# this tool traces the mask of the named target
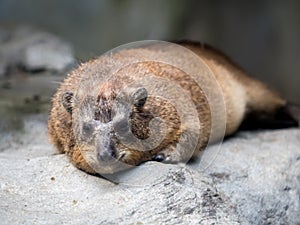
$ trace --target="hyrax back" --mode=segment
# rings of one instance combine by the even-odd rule
[[[156,45],[154,47],[126,49],[109,55],[105,55],[81,65],[75,70],[69,74],[54,96],[52,102],[52,108],[48,124],[50,139],[59,150],[68,155],[75,166],[89,173],[114,173],[145,161],[153,160],[167,162],[187,161],[191,156],[206,146],[210,139],[212,130],[219,130],[212,123],[212,108],[224,108],[225,127],[224,134],[229,135],[236,131],[247,114],[252,112],[266,114],[271,114],[285,105],[285,101],[259,81],[249,78],[241,69],[236,66],[225,56],[207,46],[186,42],[180,44],[189,49],[202,59],[196,58],[211,71],[219,87],[211,86],[202,88],[195,78],[180,68],[190,68],[194,71],[203,70],[195,60],[195,55],[191,58],[180,51],[180,47],[167,47]],[[224,101],[208,99],[210,94],[216,95],[219,90]],[[222,138],[222,131],[213,137],[215,139]],[[157,59],[167,59],[169,63],[165,63]],[[204,89],[212,93],[205,93]],[[180,108],[183,103],[185,107]]]

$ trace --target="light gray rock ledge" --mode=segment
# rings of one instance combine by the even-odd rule
[[[0,138],[0,224],[7,224],[300,224],[300,129],[290,129],[273,131],[243,132],[224,142],[217,157],[206,170],[200,170],[198,162],[188,165],[168,165],[152,162],[142,165],[127,173],[123,176],[121,184],[117,185],[101,178],[85,174],[72,166],[64,155],[56,155],[53,147],[47,142],[45,116],[40,116],[27,117],[23,132],[10,133],[1,131]]]

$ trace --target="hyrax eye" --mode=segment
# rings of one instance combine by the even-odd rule
[[[133,97],[133,101],[134,107],[135,105],[138,109],[139,108],[143,107],[146,102],[148,95],[147,90],[145,88],[141,87],[142,88],[139,88],[134,92],[132,96]]]
[[[94,131],[95,126],[94,124],[89,122],[85,122],[84,124],[83,122],[82,130],[82,134],[84,137],[88,137],[92,135]]]
[[[129,126],[130,128],[129,122],[127,118],[125,118],[123,119],[114,121],[113,124],[114,129],[116,133],[120,134],[124,133],[123,134],[128,132],[129,130]]]

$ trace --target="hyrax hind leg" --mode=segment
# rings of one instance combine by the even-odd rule
[[[270,89],[264,84],[256,80],[247,79],[244,83],[246,90],[248,99],[247,104],[247,110],[248,112],[244,121],[240,128],[244,129],[267,128],[273,129],[280,128],[284,128],[288,127],[299,126],[300,107],[294,106],[290,104],[276,93]]]

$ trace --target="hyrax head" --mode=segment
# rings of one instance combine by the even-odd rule
[[[119,91],[108,85],[104,85],[101,89],[96,98],[87,95],[83,100],[76,99],[73,93],[69,92],[65,92],[62,96],[62,104],[66,111],[72,115],[73,131],[78,146],[83,156],[89,165],[98,173],[102,174],[118,172],[145,161],[154,160],[164,160],[159,152],[175,144],[180,127],[180,121],[174,107],[164,101],[164,99],[159,97],[149,96],[145,87],[132,87],[125,90]]]

